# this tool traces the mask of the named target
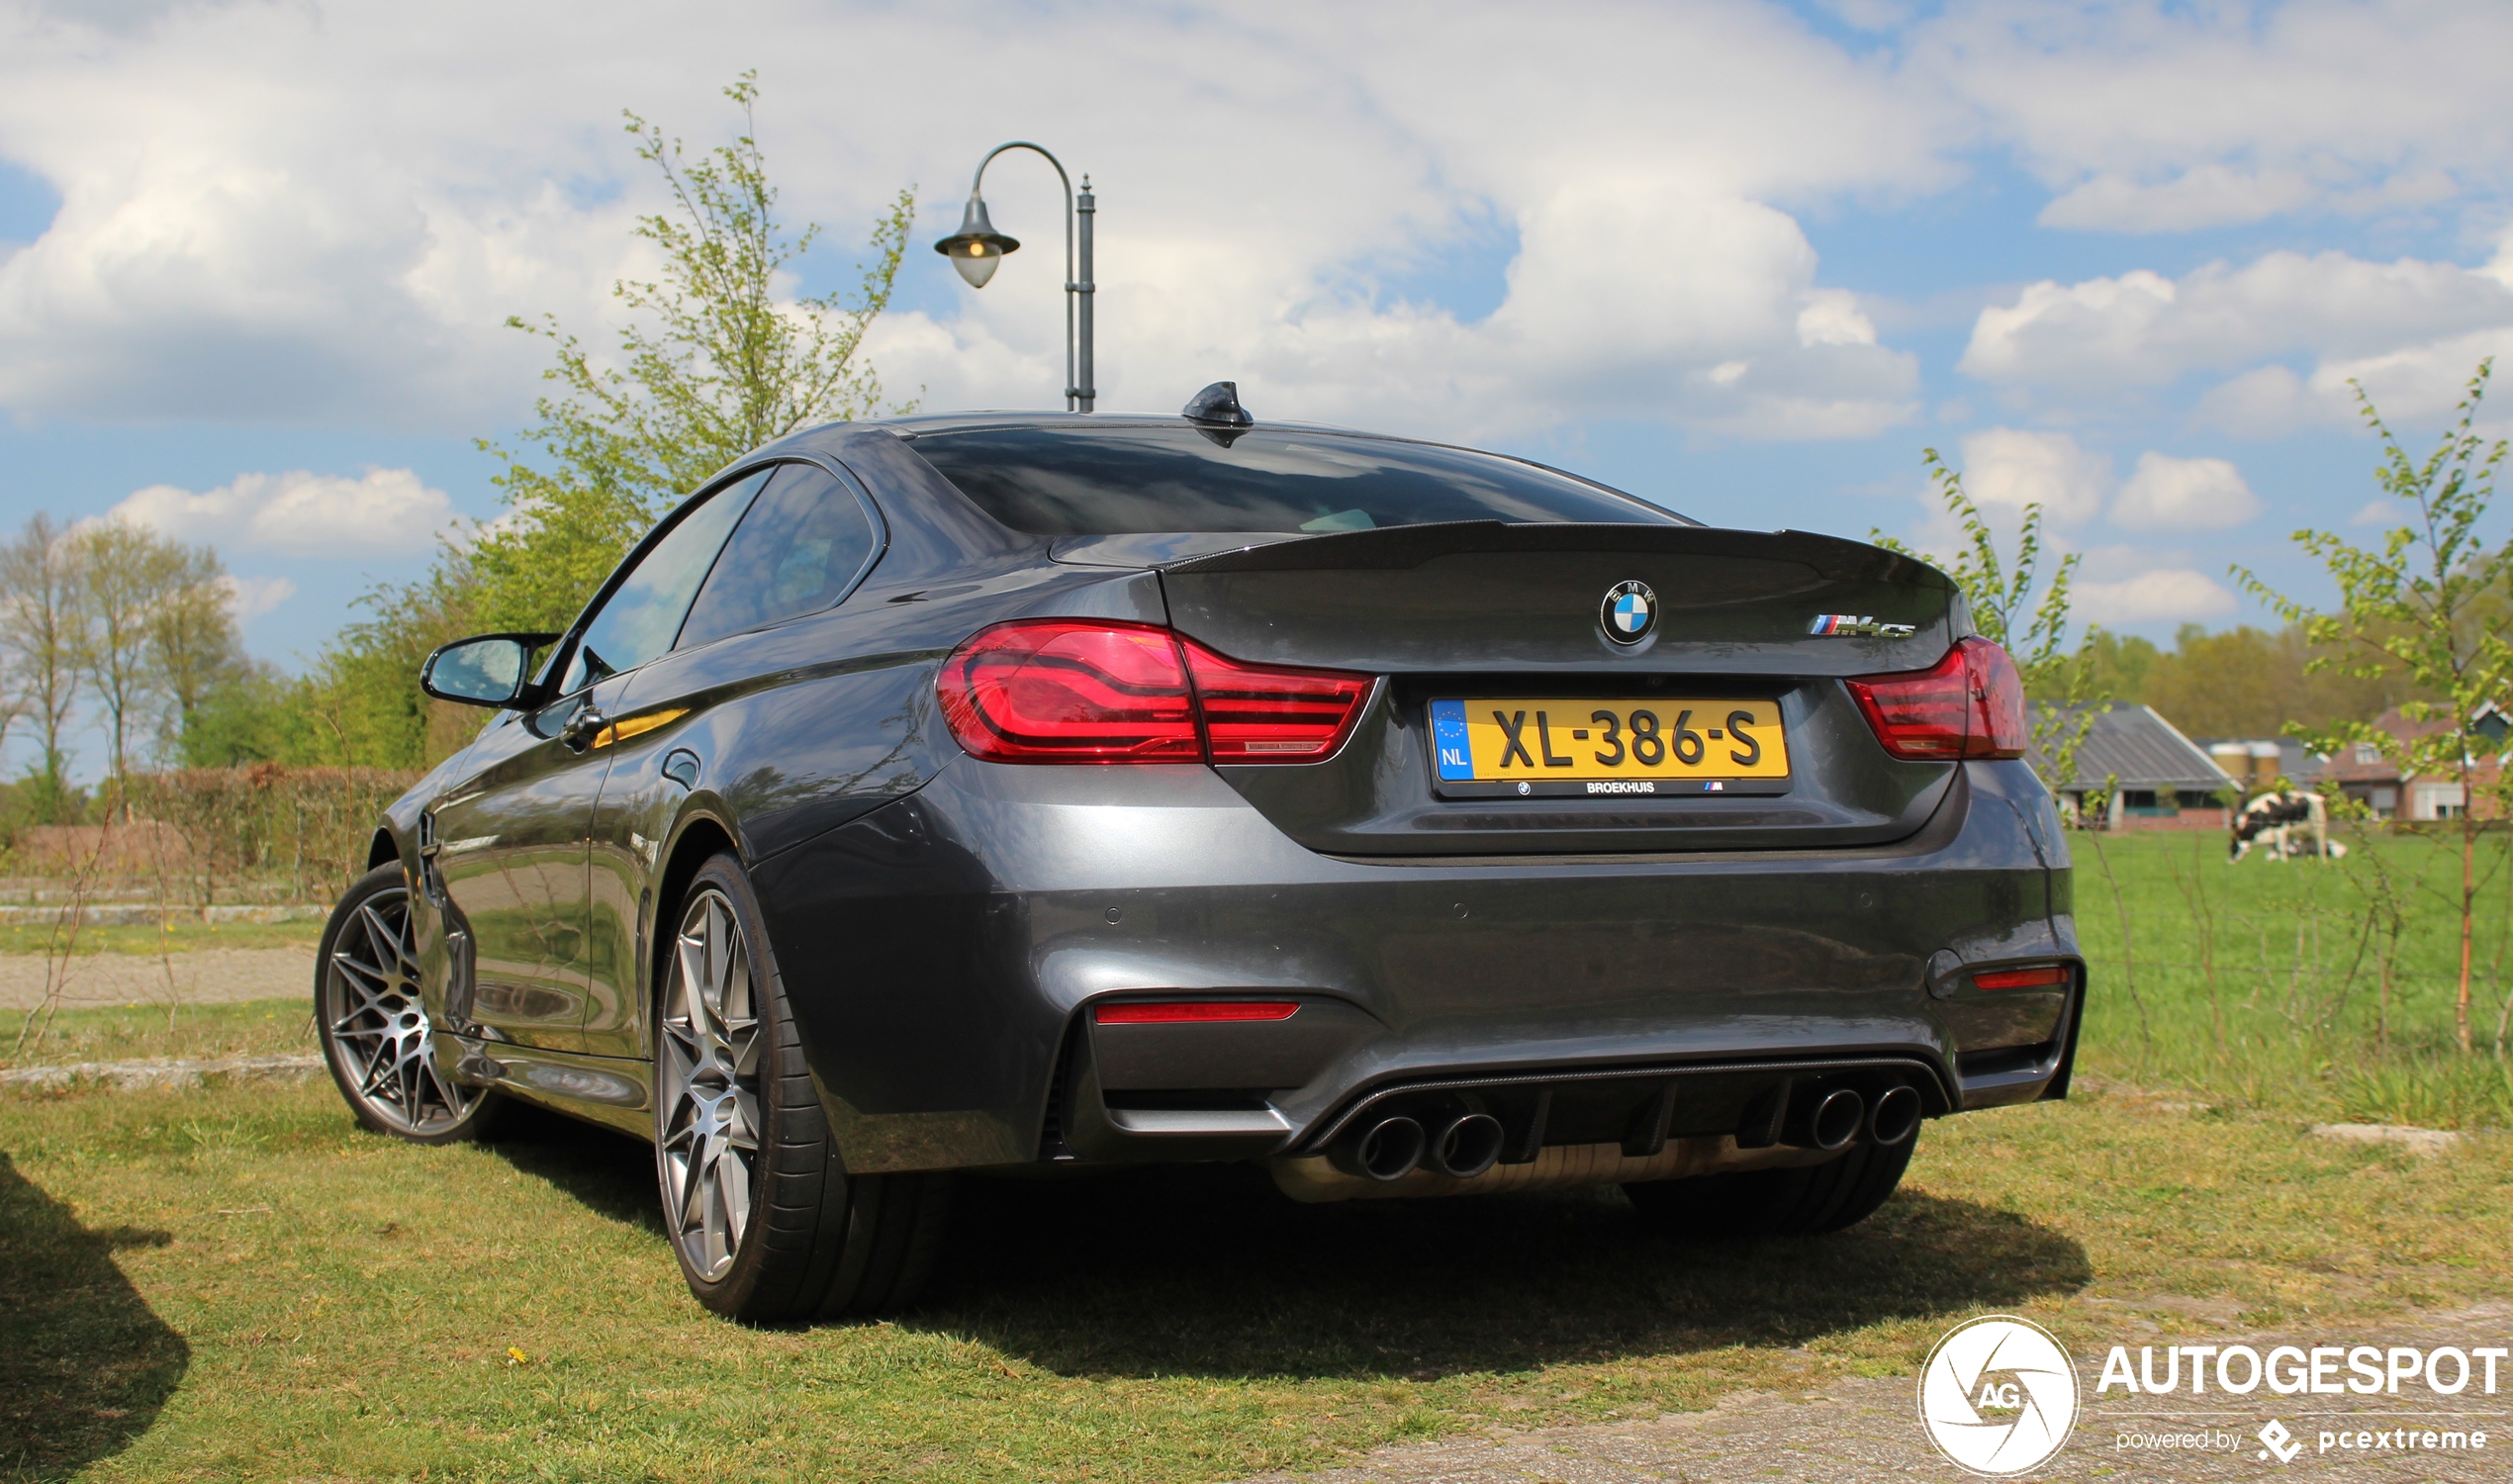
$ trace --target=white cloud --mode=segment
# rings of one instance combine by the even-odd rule
[[[2027,286],[2013,306],[1983,309],[1959,367],[1988,382],[2088,392],[2167,385],[2193,371],[2226,368],[2295,351],[2319,355],[2331,366],[2351,359],[2402,354],[2405,347],[2466,337],[2478,326],[2513,328],[2513,288],[2492,271],[2404,258],[2385,265],[2331,251],[2311,256],[2276,250],[2240,268],[2213,262],[2176,281],[2144,270],[2065,286],[2050,280]],[[2225,411],[2258,424],[2272,412],[2277,372],[2251,372],[2269,379],[2227,394]]]
[[[2026,504],[2040,504],[2054,522],[2073,523],[2090,519],[2098,511],[2114,481],[2109,458],[2084,449],[2070,434],[2000,427],[1969,434],[1962,442],[1964,490],[1984,509],[2018,513]]]
[[[2272,363],[2237,375],[2209,389],[2197,401],[2193,421],[2241,436],[2273,438],[2316,415],[2317,409],[2304,379],[2284,365]]]
[[[2183,459],[2150,450],[2142,455],[2109,513],[2113,523],[2134,530],[2202,531],[2225,529],[2245,522],[2265,509],[2233,463],[2217,458]]]
[[[357,478],[300,472],[240,474],[229,484],[199,494],[163,484],[139,490],[114,507],[109,516],[148,525],[173,538],[226,548],[303,556],[421,553],[455,517],[449,498],[407,469],[371,469]]]
[[[2307,206],[2319,195],[2312,182],[2293,170],[2250,174],[2210,163],[2196,167],[2161,183],[2146,184],[2112,173],[2099,174],[2046,204],[2036,220],[2041,226],[2137,232],[2180,232],[2246,223]]]
[[[986,141],[1037,135],[1100,182],[1098,296],[1102,407],[1170,409],[1200,383],[1233,373],[1279,412],[1464,435],[1538,429],[1590,417],[1636,417],[1755,436],[1868,433],[1912,414],[1917,370],[1818,269],[1791,209],[1845,192],[1934,190],[1959,178],[1945,151],[1964,129],[1955,102],[1846,52],[1773,5],[1519,11],[1287,5],[1256,13],[1124,7],[1044,12],[1006,0],[956,11],[858,4],[745,12],[739,24],[690,29],[681,8],[647,0],[592,11],[471,2],[419,11],[383,5],[179,7],[125,31],[0,12],[0,150],[49,181],[64,203],[48,232],[0,265],[0,406],[26,416],[327,419],[462,432],[510,419],[527,403],[541,348],[499,325],[508,313],[549,311],[599,343],[612,279],[652,272],[626,227],[660,197],[614,126],[624,103],[706,145],[732,122],[715,89],[747,65],[762,68],[761,132],[791,215],[827,221],[841,254],[902,181],[927,187],[907,280],[946,272],[924,247],[958,213],[960,182]],[[987,178],[997,222],[1033,243],[982,296],[948,288],[947,312],[886,316],[872,348],[887,382],[933,407],[1051,404],[1062,381],[1053,177],[1016,155]],[[1473,324],[1377,294],[1380,276],[1442,253],[1466,225],[1496,220],[1519,233],[1501,310]],[[866,67],[829,90],[813,57],[950,56],[955,105],[938,128],[929,67]]]
[[[2045,212],[2046,225],[2150,232],[2228,225],[2298,212],[2372,213],[2392,210],[2472,185],[2501,185],[2513,150],[2513,116],[2500,105],[2502,59],[2513,52],[2513,6],[2405,0],[2300,0],[2284,4],[2176,4],[2158,0],[2065,6],[2033,0],[1970,0],[1920,29],[1910,47],[1910,65],[1976,105],[1992,137],[2011,141],[2026,167],[2062,195]]]
[[[2087,621],[2115,626],[2220,617],[2235,611],[2238,604],[2234,595],[2206,575],[2189,569],[2158,569],[2116,582],[2080,582],[2071,588],[2075,612]]]
[[[223,580],[229,593],[231,610],[238,621],[245,621],[273,611],[298,592],[295,583],[286,577],[240,578],[232,575]]]

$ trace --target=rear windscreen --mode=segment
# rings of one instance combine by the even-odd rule
[[[1229,438],[1179,426],[1017,427],[920,434],[909,445],[994,518],[1010,528],[1048,537],[1164,532],[1333,532],[1446,521],[1692,523],[1660,508],[1539,467],[1460,449],[1325,432],[1254,430]]]

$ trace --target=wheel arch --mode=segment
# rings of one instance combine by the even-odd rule
[[[647,942],[655,944],[646,991],[650,1004],[658,1003],[667,959],[660,946],[672,930],[681,899],[698,872],[715,855],[729,851],[740,858],[738,840],[729,826],[709,812],[693,811],[674,834],[662,871],[656,876]]]
[[[390,828],[379,826],[372,837],[365,870],[371,871],[390,865],[399,865],[401,858],[398,843]]]

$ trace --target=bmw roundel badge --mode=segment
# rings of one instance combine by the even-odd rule
[[[1601,605],[1600,624],[1607,638],[1620,645],[1636,644],[1651,632],[1657,616],[1657,605],[1654,593],[1644,582],[1625,581],[1608,590]]]

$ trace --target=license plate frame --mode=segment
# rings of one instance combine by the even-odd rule
[[[1434,696],[1425,709],[1434,795],[1461,799],[1580,797],[1626,801],[1636,798],[1767,797],[1790,792],[1793,769],[1786,719],[1775,696],[1722,695],[1712,696]],[[1604,739],[1588,734],[1601,728],[1578,725],[1608,711],[1616,714],[1625,762],[1620,768],[1602,762]],[[1641,764],[1629,745],[1631,719],[1648,716],[1664,760],[1654,767]],[[1728,724],[1735,713],[1750,713],[1749,744],[1759,760],[1753,767],[1738,767]],[[1702,741],[1700,764],[1686,764],[1662,739],[1676,735],[1669,724],[1680,725]],[[1499,714],[1468,723],[1469,707]],[[1722,721],[1717,729],[1701,724],[1706,714]],[[1481,755],[1500,752],[1497,763]]]

